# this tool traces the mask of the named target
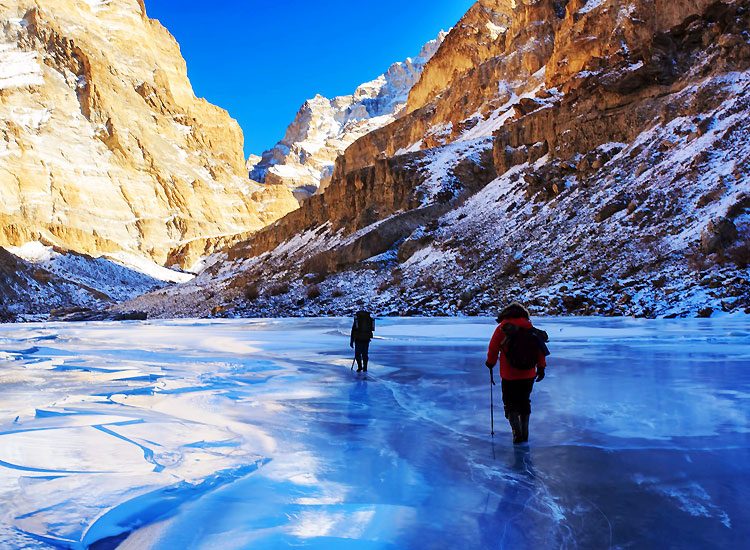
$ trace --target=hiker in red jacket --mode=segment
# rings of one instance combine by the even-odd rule
[[[512,430],[514,444],[528,441],[528,428],[530,412],[530,395],[535,381],[540,382],[545,377],[546,357],[549,353],[545,344],[547,337],[546,333],[534,328],[530,322],[528,310],[518,302],[513,302],[500,312],[496,320],[499,324],[490,341],[486,364],[491,372],[499,357],[502,394],[505,413]]]

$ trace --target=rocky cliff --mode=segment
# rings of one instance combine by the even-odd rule
[[[513,9],[516,3],[511,0],[483,0],[478,2],[461,18],[426,68],[418,83],[409,92],[407,112],[413,112],[434,99],[449,87],[452,81],[457,81],[481,64],[504,53],[507,34],[514,17]]]
[[[353,94],[329,99],[319,95],[307,101],[301,108],[282,140],[260,158],[248,163],[251,178],[257,181],[286,186],[292,190],[297,198],[302,200],[317,192],[322,192],[330,181],[336,159],[348,146],[361,137],[394,121],[404,110],[410,90],[419,80],[425,66],[437,50],[446,35],[442,32],[438,38],[426,44],[417,57],[393,64],[386,73],[371,81],[359,86]]]
[[[242,151],[243,136],[238,124],[224,111],[195,96],[187,78],[185,62],[173,37],[156,21],[148,18],[142,0],[1,0],[0,5],[0,177],[0,244],[21,245],[29,241],[40,241],[96,256],[104,252],[131,251],[163,264],[171,257],[187,268],[203,251],[211,249],[210,238],[257,230],[298,205],[287,189],[260,185],[247,178]],[[190,244],[201,243],[194,251]]]
[[[95,257],[59,249],[36,242],[30,242],[20,247],[0,248],[0,322],[16,320],[39,321],[49,319],[76,319],[80,320],[114,318],[123,315],[106,312],[107,308],[112,305],[175,282],[186,282],[193,276],[153,265],[147,260],[134,256],[125,259],[120,252],[115,256],[104,255]],[[123,262],[137,267],[126,267]]]
[[[458,141],[467,141],[490,135],[515,114],[513,106],[544,87],[547,64],[554,50],[556,33],[565,12],[556,1],[510,2],[485,0],[474,5],[462,20],[451,32],[424,71],[423,77],[409,95],[409,113],[390,125],[367,135],[350,146],[337,162],[335,177],[369,164],[379,153],[391,156],[406,152],[432,148]]]
[[[599,0],[561,2],[532,0],[509,5],[478,2],[466,17],[475,24],[455,27],[422,75],[430,81],[414,89],[414,110],[396,121],[357,140],[337,161],[333,180],[326,192],[254,237],[227,250],[205,274],[176,292],[166,290],[138,298],[138,305],[161,315],[288,315],[342,314],[364,305],[381,314],[488,314],[513,297],[531,304],[535,312],[659,316],[710,315],[717,311],[750,313],[750,79],[750,0],[685,2],[672,5],[660,2]],[[457,70],[448,70],[454,56]]]

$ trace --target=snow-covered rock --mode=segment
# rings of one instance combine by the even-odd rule
[[[78,314],[80,318],[96,315],[100,318],[106,316],[104,310],[116,302],[126,300],[173,283],[190,281],[194,275],[167,269],[139,255],[119,252],[109,256],[93,257],[88,255],[63,251],[39,242],[29,242],[20,247],[0,247],[0,321],[47,319],[52,314],[62,317],[71,313]]]
[[[440,46],[446,35],[441,32],[438,38],[427,43],[417,57],[393,64],[386,73],[371,81],[360,85],[353,94],[329,99],[319,95],[305,102],[283,138],[274,148],[263,153],[262,158],[249,167],[251,179],[262,182],[284,185],[292,189],[296,197],[301,200],[316,192],[323,191],[330,181],[335,160],[349,145],[359,138],[392,122],[403,112],[410,90],[418,81],[425,66]]]
[[[187,285],[140,297],[133,303],[158,315],[310,315],[343,314],[365,305],[380,314],[490,314],[513,298],[525,301],[535,312],[651,316],[707,316],[721,312],[750,312],[750,41],[750,0],[689,4],[681,22],[670,7],[665,20],[658,19],[659,3],[631,2],[650,23],[645,30],[632,20],[629,27],[641,30],[607,58],[587,58],[579,72],[556,71],[557,47],[570,52],[578,29],[574,22],[587,18],[596,44],[611,43],[611,27],[597,26],[596,14],[613,18],[611,2],[571,2],[564,11],[554,1],[515,2],[512,25],[520,24],[519,40],[534,47],[507,51],[466,73],[425,106],[356,141],[337,162],[333,180],[323,195],[313,197],[269,228],[227,251],[227,261],[216,263]],[[516,88],[506,79],[508,66],[526,67],[534,80]],[[437,121],[432,136],[422,133],[420,146],[410,146],[410,129]],[[465,123],[449,117],[478,108],[483,114]],[[530,24],[546,11],[559,20]],[[466,96],[468,85],[482,83]],[[588,56],[584,43],[578,54]]]

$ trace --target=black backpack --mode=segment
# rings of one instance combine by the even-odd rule
[[[540,337],[535,329],[523,328],[511,323],[506,323],[501,327],[506,336],[502,344],[503,351],[510,365],[515,368],[523,370],[533,369],[537,364],[540,351],[550,353],[543,349]]]
[[[374,327],[374,320],[368,312],[361,311],[356,314],[354,321],[354,331],[355,335],[360,337],[360,339],[370,339],[373,337]]]

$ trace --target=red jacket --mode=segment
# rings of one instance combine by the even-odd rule
[[[524,318],[513,318],[509,319],[504,319],[497,327],[491,339],[489,346],[487,360],[486,364],[494,366],[497,362],[499,357],[501,378],[508,380],[515,380],[535,378],[537,374],[537,369],[517,369],[510,365],[502,351],[501,343],[504,341],[506,336],[502,328],[507,323],[511,323],[516,325],[521,328],[532,328],[531,322]],[[546,367],[546,359],[541,349],[538,354],[537,367]]]

